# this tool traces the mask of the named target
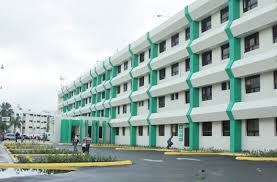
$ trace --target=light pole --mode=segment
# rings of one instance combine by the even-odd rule
[[[4,69],[4,65],[2,64],[0,68],[2,71]],[[4,89],[3,88],[0,84],[0,90]]]

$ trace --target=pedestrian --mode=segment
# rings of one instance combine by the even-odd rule
[[[34,143],[35,135],[34,137],[34,133],[31,137],[32,143]]]
[[[17,132],[16,131],[15,137],[16,143],[17,141],[18,137],[19,139],[20,134]]]
[[[85,153],[86,151],[86,144],[87,146],[86,141],[85,139],[82,139],[82,145],[81,143],[82,149],[82,153]]]
[[[79,140],[76,134],[75,136],[72,143],[73,143],[74,148],[74,152],[78,152],[77,146],[79,142]]]
[[[91,139],[92,138],[88,137],[86,139],[86,151],[88,155],[89,153],[90,147]]]
[[[173,136],[172,134],[171,137],[168,139],[167,144],[167,149],[171,148],[171,147],[173,144],[172,140]]]
[[[22,133],[21,138],[21,143],[23,143],[24,139],[24,135]]]

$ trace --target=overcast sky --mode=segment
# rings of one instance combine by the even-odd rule
[[[52,110],[53,111],[57,109],[57,93],[60,88],[60,74],[64,77],[66,82],[71,82],[81,74],[93,66],[96,61],[101,60],[113,54],[116,49],[121,49],[164,21],[171,15],[173,15],[182,9],[186,5],[195,0],[116,0],[118,1],[107,0],[0,0],[0,65],[4,64],[4,70],[0,70],[0,84],[3,88],[0,91],[0,102],[6,101],[11,103],[15,108],[18,104],[24,109],[32,109],[32,111]],[[160,19],[155,16],[159,14],[166,15]]]

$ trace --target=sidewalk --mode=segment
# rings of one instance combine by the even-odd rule
[[[3,147],[4,146],[0,145],[0,163],[13,163],[12,159],[10,157],[6,151]]]

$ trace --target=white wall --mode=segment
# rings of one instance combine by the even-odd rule
[[[119,130],[119,135],[116,135],[115,138],[115,144],[125,145],[129,145],[130,143],[130,132],[129,127],[125,127],[125,136],[123,136],[122,131],[122,127],[120,127]]]
[[[228,150],[226,151],[230,150],[230,137],[228,136],[222,136],[222,125],[221,121],[217,122],[212,122],[212,136],[202,136],[202,123],[200,123],[199,128],[199,148],[209,149],[213,148],[215,149]]]
[[[143,126],[143,136],[139,136],[139,131],[138,127],[136,128],[137,136],[136,134],[137,138],[137,145],[140,146],[148,146],[149,144],[148,128],[148,126]]]
[[[277,150],[277,137],[275,131],[274,132],[275,127],[274,118],[264,118],[259,120],[259,136],[247,136],[246,127],[246,122],[244,119],[242,122],[242,150],[250,150],[248,151],[255,150]]]

